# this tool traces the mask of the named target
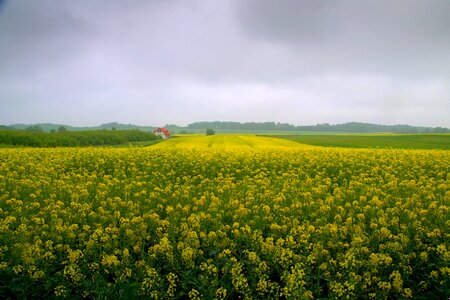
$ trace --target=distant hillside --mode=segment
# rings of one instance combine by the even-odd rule
[[[345,132],[349,133],[353,132],[358,133],[401,133],[405,134],[424,133],[450,133],[449,128],[437,127],[433,128],[429,127],[405,125],[385,125],[356,122],[351,122],[340,124],[330,124],[326,123],[314,125],[302,126],[298,126],[286,123],[272,122],[234,122],[214,121],[212,122],[194,122],[185,127],[180,126],[173,124],[167,124],[164,126],[174,133],[187,133],[202,132],[209,128],[217,131],[234,132],[244,131],[246,132],[277,131],[298,131],[321,132]],[[110,130],[114,129],[121,130],[129,130],[136,129],[149,132],[159,126],[144,126],[129,124],[124,124],[116,122],[112,122],[93,127],[75,127],[67,125],[47,123],[33,124],[15,124],[8,126],[0,125],[3,130],[10,129],[15,129],[33,131],[45,131],[43,132],[58,131],[62,125],[68,131],[106,130]]]
[[[27,124],[13,124],[7,127],[11,129],[25,130],[31,127],[35,127],[37,126],[41,127],[44,132],[49,132],[53,130],[57,131],[62,125],[67,131],[77,131],[104,130],[102,129],[109,130],[115,129],[120,130],[131,130],[136,129],[144,131],[151,131],[157,127],[151,126],[144,126],[129,124],[123,124],[116,122],[112,122],[110,123],[106,123],[99,126],[89,127],[76,127],[68,125],[60,124],[47,123]],[[6,126],[3,125],[2,129],[7,129]]]
[[[217,130],[260,130],[283,131],[300,131],[323,132],[356,132],[379,133],[389,132],[390,133],[403,133],[407,134],[418,133],[450,133],[450,129],[439,127],[434,128],[428,127],[422,127],[406,125],[384,125],[365,123],[353,122],[331,125],[326,123],[308,126],[297,126],[286,123],[264,122],[248,122],[244,123],[236,122],[227,122],[216,121],[212,122],[196,122],[188,125],[187,129],[204,129],[211,128]]]
[[[88,127],[74,127],[67,125],[48,123],[27,124],[20,123],[19,124],[15,124],[9,125],[9,128],[12,129],[25,130],[31,127],[37,126],[41,127],[44,132],[49,132],[52,130],[57,130],[61,126],[65,127],[68,131],[78,131],[87,130]]]
[[[121,130],[129,130],[136,129],[144,131],[151,131],[157,127],[153,126],[144,126],[129,124],[123,124],[116,122],[110,122],[112,123],[108,123],[100,125],[97,129],[108,129],[110,130],[114,128],[114,129]]]

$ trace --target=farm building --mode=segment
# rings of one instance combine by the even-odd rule
[[[160,136],[165,140],[171,138],[171,133],[165,128],[158,128],[153,131],[153,134]]]

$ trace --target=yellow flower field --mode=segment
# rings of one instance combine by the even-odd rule
[[[280,150],[285,149],[312,147],[312,146],[295,142],[289,140],[274,138],[250,135],[218,134],[220,135],[207,136],[201,135],[189,135],[175,138],[159,144],[155,145],[154,148],[166,148],[174,149],[172,148],[191,149],[208,150],[215,149],[219,150],[244,149],[265,149],[269,148],[273,149],[276,148]]]
[[[367,150],[320,148],[287,141],[248,136],[220,136],[176,138],[149,148],[110,149],[106,148],[0,149],[0,295],[4,298],[113,298],[258,299],[262,298],[311,299],[319,298],[340,299],[426,298],[445,299],[450,295],[450,152],[423,150]]]

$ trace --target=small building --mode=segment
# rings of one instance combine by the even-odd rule
[[[160,136],[165,140],[171,138],[171,133],[165,128],[158,128],[154,130],[153,129],[153,134]]]

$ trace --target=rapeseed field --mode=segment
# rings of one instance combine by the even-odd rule
[[[313,299],[318,298],[351,299],[421,298],[448,299],[450,287],[450,152],[437,150],[393,150],[341,149],[306,146],[293,142],[248,136],[216,136],[173,139],[148,148],[110,149],[106,148],[0,149],[0,294],[2,298],[56,298],[247,299]]]

